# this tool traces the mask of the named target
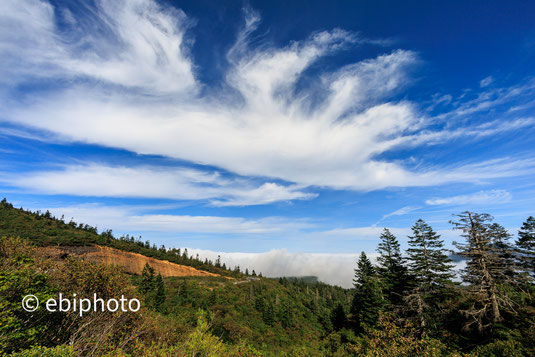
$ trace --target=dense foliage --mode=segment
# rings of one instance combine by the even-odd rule
[[[458,283],[440,236],[421,219],[416,222],[409,240],[409,249],[403,253],[396,237],[386,229],[380,237],[379,257],[375,266],[363,252],[357,262],[353,289],[345,289],[321,283],[312,277],[269,279],[242,273],[237,269],[229,270],[219,262],[202,262],[176,250],[154,247],[130,237],[115,239],[109,230],[99,234],[95,228],[56,219],[49,214],[34,213],[14,208],[4,200],[0,205],[0,306],[0,355],[41,356],[105,355],[114,356],[251,356],[276,355],[299,356],[408,356],[518,356],[535,354],[535,293],[533,264],[535,231],[532,216],[525,222],[514,245],[511,234],[485,214],[465,212],[455,216],[452,227],[459,229],[465,242],[455,244],[467,264]],[[53,260],[40,254],[39,246],[52,244],[71,245],[102,244],[225,274],[234,278],[212,277],[162,278],[147,264],[140,276],[129,276],[112,267],[73,259]],[[82,317],[74,313],[25,312],[20,305],[22,297],[31,293],[43,300],[59,293],[83,296],[117,297],[122,294],[140,299],[144,305],[137,313],[90,313]]]

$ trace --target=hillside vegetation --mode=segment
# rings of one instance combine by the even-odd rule
[[[344,289],[317,282],[313,279],[269,279],[246,274],[237,267],[230,270],[219,262],[201,261],[177,249],[157,248],[130,237],[114,238],[109,230],[99,234],[95,228],[53,218],[49,213],[29,212],[14,208],[4,200],[0,207],[0,354],[24,356],[70,356],[81,355],[102,356],[352,356],[529,356],[535,354],[535,288],[533,283],[535,250],[535,218],[527,218],[513,244],[511,234],[494,222],[489,215],[465,212],[452,221],[453,228],[459,229],[464,241],[457,244],[458,254],[468,262],[462,274],[463,284],[455,283],[451,262],[439,236],[421,219],[414,224],[408,251],[402,252],[396,237],[387,228],[379,238],[377,265],[373,265],[363,252],[356,263],[354,289]],[[161,277],[150,264],[145,264],[141,275],[128,275],[113,266],[68,257],[60,258],[40,254],[40,246],[88,246],[92,243],[195,267],[223,275],[206,277]],[[110,297],[126,296],[139,298],[143,304],[139,312],[91,312],[82,317],[75,313],[50,313],[42,309],[30,313],[21,309],[22,296],[33,294],[42,299],[55,296],[60,292],[67,295]]]
[[[93,245],[106,246],[128,252],[137,253],[149,257],[188,266],[226,276],[241,277],[239,266],[231,270],[217,261],[213,262],[208,260],[201,261],[196,257],[189,256],[187,250],[178,248],[167,249],[163,246],[157,247],[148,241],[143,241],[141,236],[136,238],[128,235],[115,238],[111,230],[104,230],[99,234],[96,227],[72,221],[65,222],[63,217],[59,218],[53,217],[48,211],[44,212],[37,211],[33,212],[15,208],[4,199],[0,204],[0,236],[10,236],[28,239],[33,245],[40,246],[88,246]]]

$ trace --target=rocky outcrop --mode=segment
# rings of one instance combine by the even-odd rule
[[[143,268],[147,262],[155,271],[165,277],[207,276],[220,276],[220,275],[196,269],[192,267],[178,264],[167,261],[151,258],[140,254],[123,251],[108,247],[95,245],[93,246],[86,246],[76,247],[72,246],[54,247],[44,247],[38,249],[46,256],[59,259],[64,259],[68,257],[74,257],[97,263],[101,263],[118,266],[127,273],[134,274],[141,274]]]

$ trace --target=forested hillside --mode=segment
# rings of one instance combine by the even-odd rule
[[[140,254],[154,258],[193,267],[222,275],[237,277],[241,276],[240,267],[227,267],[218,260],[214,262],[207,260],[202,261],[197,257],[189,256],[187,249],[177,248],[167,249],[163,246],[158,247],[147,240],[143,241],[141,236],[136,238],[128,235],[115,238],[111,230],[103,230],[99,233],[96,227],[81,223],[77,223],[73,221],[65,222],[64,217],[58,218],[52,216],[48,211],[42,212],[38,211],[34,212],[15,208],[4,199],[0,203],[0,236],[11,236],[29,239],[32,244],[39,246],[75,246],[94,245],[107,246],[121,250]]]
[[[434,356],[527,356],[535,354],[535,269],[535,218],[529,217],[514,236],[486,214],[465,212],[455,216],[451,224],[460,234],[456,252],[467,262],[459,283],[441,238],[424,220],[418,220],[412,228],[408,250],[402,252],[397,238],[386,228],[379,238],[377,264],[373,264],[363,252],[355,265],[354,289],[344,289],[317,282],[313,279],[271,279],[243,274],[237,267],[230,270],[219,262],[202,262],[177,249],[158,248],[129,237],[114,238],[109,230],[99,234],[95,228],[53,218],[49,213],[34,213],[14,208],[4,200],[0,206],[0,348],[3,354],[66,356],[74,355],[223,356],[287,355],[292,356],[404,356],[411,355]],[[185,264],[235,277],[211,277],[163,278],[148,264],[138,276],[127,275],[112,267],[69,258],[61,260],[44,257],[36,247],[43,245],[82,245],[99,244]],[[138,297],[144,304],[139,312],[104,313],[92,312],[82,317],[74,313],[51,313],[40,309],[32,313],[22,310],[20,303],[23,296],[31,294],[44,298],[59,293],[67,294]]]

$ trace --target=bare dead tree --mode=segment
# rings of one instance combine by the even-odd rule
[[[467,259],[467,266],[463,272],[463,281],[469,284],[469,291],[476,297],[475,302],[471,308],[462,312],[470,320],[465,327],[468,328],[475,324],[480,331],[502,320],[502,311],[513,307],[510,299],[500,292],[497,285],[504,275],[505,264],[496,247],[493,243],[493,230],[490,223],[494,218],[488,214],[480,214],[467,211],[457,215],[458,220],[449,222],[454,225],[454,229],[462,230],[462,235],[466,240],[465,244],[454,242],[455,246],[459,249],[459,254]]]

